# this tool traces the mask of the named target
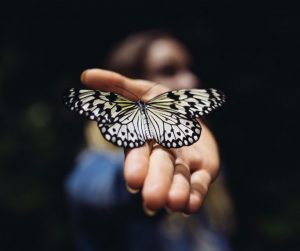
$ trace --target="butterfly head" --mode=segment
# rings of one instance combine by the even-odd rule
[[[141,100],[137,100],[139,101],[136,101],[137,106],[142,110],[146,109],[145,108],[145,102]]]

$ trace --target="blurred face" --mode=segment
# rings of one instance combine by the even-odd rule
[[[153,42],[149,47],[148,52],[145,63],[145,74],[146,79],[150,80],[157,83],[162,84],[172,89],[177,89],[194,88],[199,87],[200,83],[199,79],[191,72],[190,67],[190,57],[188,53],[184,47],[180,43],[175,40],[167,38],[163,38]]]

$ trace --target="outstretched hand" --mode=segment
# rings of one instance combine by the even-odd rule
[[[202,205],[208,190],[208,187],[217,175],[219,170],[219,156],[216,142],[212,134],[206,126],[202,123],[202,131],[200,139],[192,145],[180,148],[174,148],[168,149],[156,144],[152,145],[147,143],[141,147],[132,149],[125,149],[124,174],[130,191],[137,191],[141,189],[145,208],[149,212],[153,212],[164,207],[169,209],[187,214],[195,213]],[[135,100],[140,96],[146,102],[152,98],[162,93],[171,90],[162,85],[158,85],[150,81],[131,79],[114,72],[98,69],[91,69],[83,72],[81,78],[83,84],[92,89],[98,89],[104,91],[108,91],[117,93],[129,99]]]

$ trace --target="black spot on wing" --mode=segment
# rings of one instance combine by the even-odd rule
[[[174,101],[178,101],[180,97],[180,95],[177,95],[172,92],[169,92],[167,95],[167,97],[174,100]]]
[[[175,104],[171,104],[170,107],[172,109],[176,109],[176,105]]]
[[[110,102],[112,102],[116,101],[118,97],[117,96],[115,93],[110,92],[110,93],[107,97]]]
[[[192,95],[191,92],[188,90],[187,90],[183,93],[189,98],[193,97],[193,93]]]
[[[116,112],[117,112],[121,111],[122,107],[118,105],[116,105]]]

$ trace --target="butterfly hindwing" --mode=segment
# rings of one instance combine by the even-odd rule
[[[190,145],[194,143],[199,139],[201,132],[201,126],[199,122],[195,119],[185,118],[183,116],[179,116],[175,111],[165,111],[152,107],[147,108],[147,112],[150,122],[150,129],[156,142],[163,146],[167,148],[177,148]]]
[[[141,114],[140,110],[135,108],[133,109],[124,111],[119,115],[110,123],[106,123],[98,122],[98,126],[105,139],[109,141],[118,146],[126,147],[128,148],[132,148],[141,146],[145,143],[146,139],[144,125]]]

